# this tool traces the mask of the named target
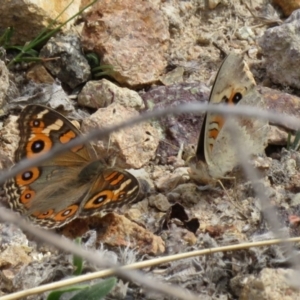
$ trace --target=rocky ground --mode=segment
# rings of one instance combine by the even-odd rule
[[[6,67],[17,52],[5,44],[2,50],[0,96],[1,133],[0,146],[3,169],[8,166],[7,159],[13,161],[19,138],[15,124],[21,109],[28,104],[43,104],[57,110],[69,118],[79,122],[81,130],[86,134],[97,127],[104,128],[136,116],[144,112],[196,101],[207,102],[212,83],[225,55],[232,51],[241,54],[249,65],[269,110],[299,117],[300,99],[299,67],[300,55],[298,31],[300,26],[300,1],[293,1],[288,5],[283,1],[254,0],[250,2],[233,0],[183,1],[107,1],[97,3],[70,26],[66,26],[37,51],[43,62],[37,64],[17,63],[11,69]],[[110,260],[125,264],[156,257],[202,249],[274,238],[274,229],[262,213],[261,205],[249,181],[239,178],[236,185],[224,181],[225,189],[217,186],[206,189],[189,179],[189,169],[178,154],[184,144],[183,154],[194,152],[204,115],[183,114],[176,117],[170,115],[158,120],[152,120],[114,133],[108,138],[93,142],[98,155],[109,165],[114,164],[149,182],[148,195],[137,203],[125,205],[105,215],[76,220],[55,231],[70,239],[81,236],[86,247],[106,253]],[[174,284],[195,293],[202,299],[300,299],[299,291],[290,287],[285,279],[294,272],[292,261],[278,245],[246,250],[227,252],[164,264],[146,271],[148,275],[163,282]],[[55,281],[71,275],[73,268],[69,254],[65,254],[26,235],[13,225],[1,223],[0,228],[0,296]],[[271,123],[269,127],[267,153],[256,165],[262,175],[261,184],[274,209],[274,219],[286,236],[299,236],[299,203],[300,153],[293,150],[286,150],[288,133],[295,134],[296,129]],[[34,38],[45,26],[45,21],[59,14],[53,9],[17,1],[13,4],[8,3],[0,8],[0,31],[12,25],[16,29],[10,44],[20,45]],[[133,283],[125,283],[121,279],[111,295],[110,299],[162,299],[160,295],[147,291]],[[113,66],[108,75],[97,76],[90,66],[95,53],[103,65]],[[62,17],[64,21],[86,3],[74,2]],[[86,264],[84,272],[96,269]],[[29,299],[45,299],[44,294]],[[11,18],[16,11],[20,12],[17,18]],[[6,205],[4,195],[1,202]]]

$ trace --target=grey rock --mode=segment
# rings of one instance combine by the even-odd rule
[[[48,69],[53,76],[58,78],[61,82],[66,83],[69,87],[74,88],[81,84],[85,82],[90,78],[91,74],[90,66],[89,65],[81,50],[80,40],[77,35],[73,34],[69,34],[65,35],[62,34],[50,39],[46,45],[42,48],[40,53],[40,57],[44,58],[53,58],[44,62],[45,67]]]
[[[300,11],[297,10],[280,26],[267,29],[264,34],[258,41],[265,59],[265,64],[268,77],[275,83],[290,86],[296,88],[300,88],[299,74],[300,54],[300,38],[299,34],[300,26]]]

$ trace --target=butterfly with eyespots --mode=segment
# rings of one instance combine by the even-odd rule
[[[190,170],[190,174],[193,179],[199,182],[206,183],[214,182],[227,176],[233,169],[239,165],[238,157],[236,152],[236,148],[233,141],[226,117],[223,115],[211,113],[206,113],[201,130],[195,155],[189,159]],[[255,107],[260,110],[265,108],[265,101],[256,89],[256,84],[252,74],[240,55],[232,53],[226,57],[221,66],[216,77],[209,99],[209,103],[216,104],[225,104],[229,106],[244,105]],[[255,118],[248,118],[242,117],[231,117],[231,126],[235,126],[238,133],[238,140],[242,142],[242,149],[247,149],[248,154],[252,156],[262,155],[267,145],[268,131],[268,121]]]
[[[111,209],[133,201],[140,197],[141,189],[141,182],[130,173],[122,169],[107,166],[104,161],[98,158],[92,145],[88,144],[77,146],[52,158],[38,166],[29,169],[8,180],[3,186],[9,206],[33,223],[43,227],[50,228],[60,227],[78,217],[87,217],[106,209]],[[51,150],[53,146],[67,143],[81,134],[79,130],[66,118],[59,113],[47,107],[39,105],[28,105],[21,113],[17,123],[20,134],[20,141],[15,153],[15,163],[27,158],[34,158]]]

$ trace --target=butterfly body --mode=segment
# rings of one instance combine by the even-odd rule
[[[104,209],[116,207],[135,200],[138,196],[140,189],[139,181],[132,175],[126,171],[121,169],[107,166],[103,160],[97,158],[94,148],[89,144],[77,146],[64,153],[60,154],[36,167],[30,168],[7,181],[4,186],[8,203],[12,209],[27,217],[32,222],[41,226],[51,228],[60,227],[78,217],[85,217],[95,214]],[[54,146],[67,143],[81,134],[79,130],[66,118],[52,109],[38,105],[29,105],[22,111],[18,121],[20,136],[19,146],[15,152],[15,161],[17,162],[25,158],[32,158],[50,151]]]
[[[223,178],[235,168],[239,163],[234,143],[234,139],[231,135],[230,126],[233,126],[238,134],[238,140],[242,143],[241,147],[246,149],[250,155],[262,155],[267,144],[268,122],[260,119],[240,117],[235,118],[229,117],[231,122],[227,122],[226,116],[211,113],[207,113],[204,120],[201,130],[195,156],[190,160],[191,170],[191,176],[195,179],[207,183],[213,180]],[[266,106],[263,99],[256,89],[256,83],[248,67],[240,56],[231,53],[224,61],[219,70],[211,92],[209,102],[213,104],[227,104],[229,107],[235,105],[246,105],[262,109]]]

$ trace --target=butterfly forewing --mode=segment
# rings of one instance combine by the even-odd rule
[[[17,162],[24,158],[31,158],[37,155],[45,153],[52,149],[54,145],[64,144],[81,135],[80,131],[67,119],[61,114],[46,107],[38,105],[27,105],[21,113],[18,121],[18,125],[20,133],[20,139],[19,146],[15,153],[15,161]],[[89,145],[84,146],[80,145],[72,149],[69,151],[83,158],[83,159],[88,160],[95,157],[94,149]]]

